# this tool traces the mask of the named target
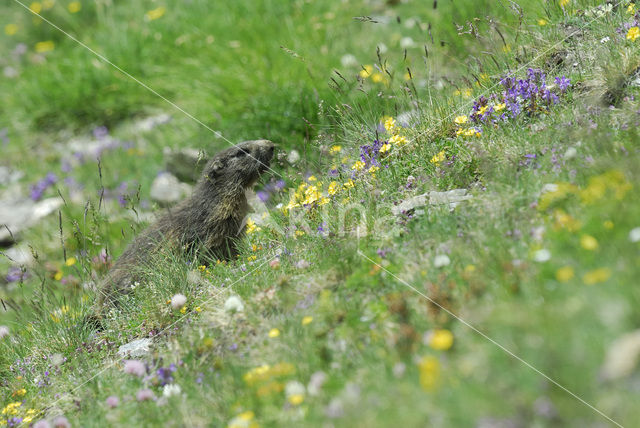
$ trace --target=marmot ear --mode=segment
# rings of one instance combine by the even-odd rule
[[[222,170],[224,169],[225,165],[222,160],[218,159],[214,159],[210,161],[210,162],[205,170],[205,171],[204,175],[210,179],[214,179],[219,176]]]

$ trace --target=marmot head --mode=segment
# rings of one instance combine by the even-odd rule
[[[240,186],[247,188],[255,184],[261,174],[269,168],[269,165],[274,153],[275,144],[268,140],[254,140],[237,144],[217,154],[208,162],[203,171],[201,182],[212,184],[215,186]]]

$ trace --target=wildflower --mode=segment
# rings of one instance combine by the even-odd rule
[[[385,76],[381,73],[375,73],[371,75],[371,80],[375,83],[380,83],[385,81]]]
[[[371,166],[368,170],[369,173],[374,174],[380,169],[378,166]]]
[[[275,338],[279,336],[280,334],[280,333],[279,329],[276,328],[272,328],[268,333],[268,337],[271,338]]]
[[[429,336],[428,345],[432,348],[436,350],[446,351],[452,347],[454,339],[452,334],[449,330],[443,329],[435,329]]]
[[[225,301],[224,308],[225,311],[234,313],[237,312],[241,312],[244,310],[244,306],[242,301],[239,296],[234,295],[232,296],[231,296]]]
[[[272,269],[278,269],[280,266],[280,260],[277,258],[270,261],[269,264]]]
[[[147,388],[137,391],[136,396],[137,401],[141,402],[144,401],[154,400],[155,396],[152,390]]]
[[[628,14],[633,15],[634,15],[636,11],[635,7],[635,3],[629,3],[629,4],[626,11],[627,11]]]
[[[440,372],[440,363],[435,357],[431,356],[425,356],[418,361],[419,375],[419,379],[421,387],[426,391],[430,391],[434,389],[437,384],[439,380]]]
[[[439,153],[435,155],[431,158],[430,162],[436,165],[436,166],[440,164],[444,159],[445,161],[445,151],[440,151]]]
[[[570,85],[570,79],[565,76],[560,76],[562,77],[557,77],[556,76],[555,81],[561,91],[561,92],[565,92],[568,88]]]
[[[172,297],[171,301],[172,309],[177,310],[181,309],[185,306],[187,299],[187,297],[182,294],[176,294]]]
[[[570,3],[570,0],[559,0],[559,5],[564,8],[566,6]]]
[[[570,280],[574,277],[574,272],[573,268],[569,266],[564,266],[566,267],[559,268],[556,272],[556,279],[560,282],[565,283],[563,282],[567,282]]]
[[[472,137],[474,136],[479,137],[480,135],[480,133],[478,129],[476,128],[469,128],[463,132],[463,135],[467,137]]]
[[[181,387],[177,384],[165,384],[163,388],[163,396],[168,398],[169,397],[179,395],[182,391],[181,392]]]
[[[395,119],[391,117],[389,117],[389,118],[385,120],[384,125],[385,130],[388,132],[393,132],[397,127]]]
[[[248,218],[246,224],[246,232],[247,234],[251,234],[253,233],[261,230],[261,228],[257,226],[255,222],[250,218]]]
[[[70,257],[65,261],[65,265],[69,267],[74,265],[77,261],[75,257]]]
[[[605,229],[612,229],[614,227],[614,223],[612,222],[613,221],[607,220],[603,222],[603,225]]]
[[[594,250],[598,248],[598,243],[596,239],[592,236],[588,235],[582,235],[580,239],[580,243],[582,247],[583,248],[590,251]]]
[[[1,325],[0,326],[0,340],[5,338],[9,336],[9,329],[7,326]]]
[[[155,9],[149,10],[145,15],[145,19],[149,21],[155,20],[160,18],[164,15],[166,11],[165,7],[162,6]]]
[[[384,153],[388,152],[391,148],[391,146],[390,144],[385,142],[380,148],[379,151],[380,153]]]
[[[335,195],[338,191],[339,189],[338,184],[336,181],[332,181],[329,185],[327,189],[327,193],[332,196],[333,195]]]
[[[26,389],[24,388],[20,388],[22,389],[17,390],[12,393],[12,397],[20,397],[25,395],[26,393]]]
[[[351,179],[350,178],[347,182],[343,183],[343,186],[348,189],[351,188],[353,188],[355,185],[354,181]]]
[[[535,251],[533,255],[533,260],[540,263],[543,263],[551,259],[551,253],[549,250],[545,249],[541,249],[536,251]]]
[[[307,261],[303,259],[300,259],[296,264],[296,268],[299,269],[305,269],[310,267],[310,263]]]
[[[110,408],[114,408],[118,406],[120,402],[118,397],[116,396],[109,396],[106,400],[106,405]]]
[[[586,273],[583,277],[583,282],[588,285],[591,285],[606,281],[611,275],[611,270],[608,268],[597,268],[599,269],[592,270]]]
[[[406,137],[398,135],[394,135],[389,139],[389,143],[393,144],[402,145],[403,145],[409,142],[408,141]]]
[[[33,428],[51,428],[51,426],[49,422],[45,419],[42,419],[33,424]]]
[[[640,241],[640,227],[636,227],[630,231],[628,237],[630,241],[631,242],[635,243]],[[2,335],[0,332],[0,337],[1,339]],[[1,333],[1,328],[0,331]]]
[[[438,268],[446,266],[450,264],[450,260],[448,256],[445,254],[440,254],[442,255],[437,255],[434,259],[434,267]]]
[[[293,405],[298,405],[303,402],[305,397],[306,389],[303,384],[297,381],[288,381],[285,387],[285,395],[289,403]]]
[[[19,28],[16,24],[7,24],[4,29],[4,31],[6,35],[11,36],[16,34]]]
[[[545,19],[542,18],[537,21],[537,22],[539,26],[543,26],[547,25],[548,21]]]
[[[373,70],[373,66],[369,65],[364,65],[359,73],[360,77],[364,79],[368,78],[372,74]]]
[[[58,416],[53,420],[52,424],[54,428],[71,428],[71,425],[65,416]]]
[[[365,167],[365,163],[359,160],[353,164],[353,165],[351,169],[356,171],[360,171],[361,170]]]
[[[38,53],[43,53],[48,52],[54,50],[55,46],[54,42],[52,41],[42,41],[44,42],[40,42],[36,43],[35,47],[35,51]]]
[[[43,0],[42,3],[43,10],[48,10],[52,8],[55,4],[55,0]]]
[[[337,145],[333,145],[329,150],[331,154],[336,154],[340,152],[341,152],[342,148],[341,146]]]
[[[135,376],[139,377],[143,376],[146,372],[146,368],[144,363],[138,360],[127,360],[124,364],[124,372]]]
[[[254,421],[255,413],[251,411],[247,411],[240,414],[235,417],[228,423],[227,428],[257,428],[260,426]]]
[[[465,115],[459,115],[461,116],[457,116],[454,120],[455,123],[461,125],[468,122],[468,117]]]
[[[327,377],[326,373],[319,371],[312,374],[307,387],[308,394],[312,396],[318,396],[323,385],[327,381]]]
[[[22,404],[22,402],[12,402],[5,406],[1,412],[2,415],[9,415],[9,416],[18,414],[18,409]]]
[[[493,110],[497,112],[503,110],[506,106],[506,104],[504,103],[498,103],[493,106]]]
[[[640,38],[640,29],[638,26],[634,26],[629,29],[626,36],[626,39],[633,41],[635,41],[639,36]]]
[[[306,316],[302,318],[301,323],[303,326],[306,325],[310,324],[313,320],[313,317],[309,316]]]
[[[30,4],[29,8],[33,13],[38,14],[42,11],[42,4],[39,2],[34,2]]]
[[[73,1],[67,5],[67,9],[71,14],[76,13],[80,11],[81,9],[81,3],[78,1]]]

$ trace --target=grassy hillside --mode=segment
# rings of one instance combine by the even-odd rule
[[[275,171],[260,182],[266,211],[252,216],[238,261],[193,263],[192,255],[165,252],[148,268],[148,279],[105,318],[105,331],[96,332],[82,321],[95,297],[92,287],[156,207],[149,202],[149,185],[162,166],[162,147],[222,148],[220,138],[32,16],[17,4],[1,5],[5,28],[3,66],[19,74],[0,82],[5,97],[0,120],[7,133],[2,162],[25,171],[19,187],[37,197],[60,195],[66,200],[62,209],[23,236],[39,257],[24,273],[0,261],[3,274],[0,343],[0,427],[63,418],[72,426],[392,426],[631,426],[640,416],[637,403],[638,260],[640,202],[638,197],[640,20],[635,4],[564,0],[522,6],[492,2],[386,2],[235,2],[232,6],[202,2],[80,3],[41,3],[42,14],[231,141],[261,137],[273,138],[282,152]],[[91,134],[106,142],[98,160],[77,157],[69,140]],[[153,339],[148,354],[119,358],[118,347],[140,338]],[[172,120],[144,131],[138,123],[141,117],[169,111]],[[295,149],[304,157],[294,165],[285,159]],[[15,55],[16,43],[24,43],[28,52]]]

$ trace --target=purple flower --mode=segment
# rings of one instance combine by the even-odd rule
[[[26,272],[25,273],[22,269],[13,266],[8,269],[8,272],[6,276],[6,281],[10,283],[15,282],[23,281],[27,277]]]
[[[71,428],[71,425],[65,416],[59,416],[53,420],[53,427],[56,428]]]
[[[555,81],[559,88],[563,94],[570,86],[570,79],[564,76],[560,77],[555,77]]]
[[[174,381],[172,374],[177,370],[176,365],[172,363],[166,368],[160,367],[162,368],[157,369],[156,374],[161,386],[171,383]]]
[[[270,196],[269,192],[263,191],[262,190],[257,192],[256,191],[256,195],[261,202],[265,203],[269,200]]]
[[[94,128],[92,132],[94,137],[97,139],[101,139],[107,136],[108,134],[108,129],[104,126],[101,126]]]
[[[19,426],[22,422],[23,418],[19,417],[12,417],[7,420],[7,427],[15,427]]]
[[[152,390],[148,389],[140,389],[136,394],[136,398],[138,402],[153,400],[155,399],[155,396]]]
[[[119,398],[116,396],[110,396],[106,399],[106,403],[109,408],[114,408],[118,406],[120,402]]]

